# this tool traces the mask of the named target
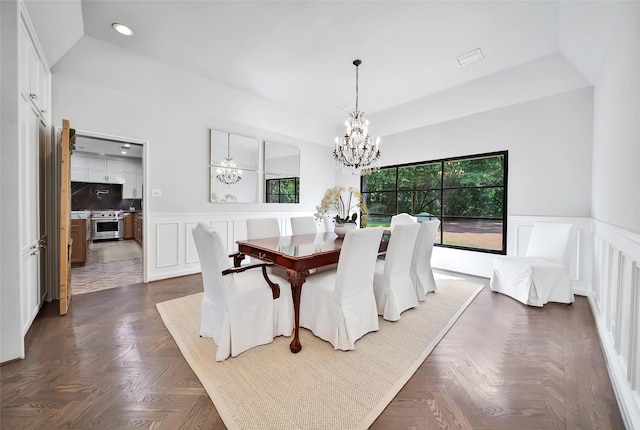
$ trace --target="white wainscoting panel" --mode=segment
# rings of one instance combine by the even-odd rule
[[[235,242],[238,240],[247,240],[247,230],[246,219],[241,220],[234,220],[232,228],[232,239],[229,244],[231,252],[238,252],[238,247]]]
[[[156,241],[157,245],[156,252],[156,267],[162,267],[177,266],[179,263],[179,246],[180,242],[179,237],[179,223],[175,222],[165,222],[156,224]]]
[[[193,222],[186,222],[184,223],[186,230],[184,234],[186,239],[185,244],[185,250],[186,254],[185,257],[185,261],[186,265],[190,265],[199,262],[199,258],[193,237],[192,230],[200,223],[195,221]]]
[[[631,429],[640,429],[640,283],[640,235],[595,220],[594,240],[593,290],[589,298],[599,332],[605,355],[609,364],[609,372],[627,427]]]
[[[283,235],[291,231],[289,218],[293,216],[307,216],[312,214],[308,212],[225,212],[223,213],[173,213],[149,214],[147,222],[149,226],[147,231],[156,232],[146,241],[149,251],[149,257],[145,262],[149,281],[153,281],[192,274],[200,272],[200,264],[191,231],[197,223],[202,222],[215,228],[220,234],[229,254],[237,251],[236,241],[246,239],[246,218],[273,217],[278,218]]]
[[[229,223],[226,221],[211,221],[201,220],[195,221],[186,221],[184,224],[186,229],[185,234],[185,262],[187,267],[191,267],[192,265],[197,263],[197,268],[199,268],[199,258],[193,237],[192,230],[201,222],[215,229],[220,236],[223,244],[227,244],[229,236],[228,227]]]

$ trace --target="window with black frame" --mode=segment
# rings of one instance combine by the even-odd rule
[[[266,179],[266,203],[299,203],[299,177],[293,177],[292,178],[288,178]]]
[[[388,226],[393,215],[404,212],[416,216],[419,222],[437,218],[442,222],[434,244],[441,246],[502,254],[506,254],[506,235],[507,151],[493,153],[474,155],[385,167],[361,178],[361,191],[369,212],[368,226]]]

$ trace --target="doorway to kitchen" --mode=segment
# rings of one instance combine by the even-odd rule
[[[71,223],[72,243],[71,294],[76,295],[146,282],[143,224],[144,216],[145,141],[76,130],[75,148],[71,156]]]

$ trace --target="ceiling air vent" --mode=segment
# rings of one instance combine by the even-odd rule
[[[455,58],[456,62],[461,67],[481,60],[485,57],[479,47],[476,49],[461,55]]]

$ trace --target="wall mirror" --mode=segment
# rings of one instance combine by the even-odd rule
[[[254,203],[258,202],[259,143],[257,139],[217,130],[210,130],[210,202],[221,203]]]
[[[264,201],[268,203],[299,203],[300,189],[300,148],[273,142],[265,141],[264,144],[265,197]]]

